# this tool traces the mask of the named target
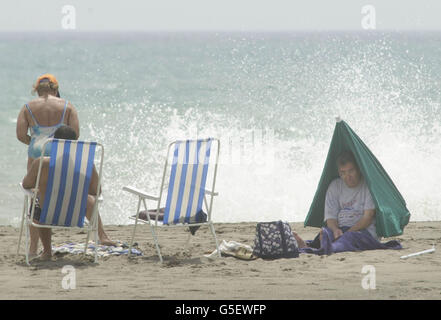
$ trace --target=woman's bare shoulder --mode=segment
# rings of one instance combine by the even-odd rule
[[[75,111],[76,110],[75,106],[70,102],[72,101],[67,101],[67,108],[71,109],[69,110],[74,110]]]

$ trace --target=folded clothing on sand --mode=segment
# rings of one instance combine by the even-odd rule
[[[381,249],[391,249],[395,250],[402,249],[401,244],[396,240],[392,240],[385,243],[381,243],[376,239],[366,230],[352,232],[348,232],[349,227],[343,227],[341,231],[345,232],[334,242],[334,235],[331,229],[324,227],[322,229],[323,233],[322,242],[319,241],[319,235],[313,240],[307,240],[306,243],[309,247],[305,248],[300,248],[300,253],[308,253],[322,255],[329,255],[333,253],[349,251],[357,251]]]

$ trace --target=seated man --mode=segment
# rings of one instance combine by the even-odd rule
[[[359,169],[352,153],[348,151],[344,151],[337,159],[337,166],[340,178],[333,180],[329,186],[327,191],[325,203],[325,221],[327,226],[333,231],[334,239],[338,239],[343,233],[341,228],[345,227],[349,227],[348,231],[358,231],[366,228],[374,238],[378,239],[376,232],[375,221],[375,205],[368,187]]]
[[[337,178],[331,182],[327,190],[325,201],[324,220],[328,229],[324,228],[316,238],[307,244],[295,233],[294,234],[298,242],[299,248],[304,248],[309,247],[319,249],[323,244],[323,240],[324,232],[327,232],[328,240],[330,236],[332,242],[337,240],[346,232],[360,232],[349,239],[345,239],[349,242],[363,238],[364,244],[367,237],[372,236],[372,239],[368,239],[369,244],[380,244],[376,231],[375,218],[375,205],[366,182],[362,175],[352,152],[348,151],[343,151],[337,159],[337,166],[340,178]],[[350,244],[345,247],[363,249],[363,245]],[[344,245],[336,245],[331,251],[343,250]],[[369,233],[359,233],[364,230]],[[377,246],[373,245],[372,249]]]
[[[40,201],[36,205],[34,215],[34,223],[39,223],[39,215],[44,203],[46,187],[48,179],[50,157],[44,157],[39,184],[39,193],[37,197]],[[98,180],[98,175],[94,166],[91,178],[87,203],[86,217],[90,219],[95,201],[96,197],[96,191]],[[32,228],[38,229],[38,233],[43,245],[43,252],[41,256],[42,259],[50,259],[52,254],[51,241],[51,228]],[[23,187],[27,189],[34,188],[36,183],[40,159],[37,158],[33,161],[27,174],[22,181]],[[54,137],[57,139],[77,140],[76,132],[70,126],[63,125],[56,130]],[[106,245],[116,245],[108,237],[105,232],[99,214],[98,216],[98,234],[101,244]],[[38,237],[32,237],[32,230],[31,232],[30,256],[36,256],[36,253],[38,245]]]

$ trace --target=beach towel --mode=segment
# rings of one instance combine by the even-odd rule
[[[372,250],[379,249],[392,249],[397,250],[402,248],[401,244],[396,240],[391,240],[385,243],[382,243],[373,237],[366,229],[354,232],[348,232],[348,227],[342,227],[343,235],[334,242],[334,236],[332,230],[327,227],[323,227],[323,237],[319,248],[314,248],[310,247],[304,248],[300,248],[300,253],[308,253],[320,255],[328,255],[339,252]],[[310,245],[317,241],[317,238],[314,240],[307,240],[305,244]]]
[[[125,244],[117,241],[117,246],[97,245],[97,255],[100,257],[116,256],[128,254],[128,246]],[[54,254],[59,253],[81,254],[84,253],[84,243],[74,243],[68,242],[57,246],[52,246],[52,250]],[[88,246],[86,253],[88,255],[94,255],[95,243],[90,240]],[[139,256],[143,254],[139,249],[132,248],[131,253]]]

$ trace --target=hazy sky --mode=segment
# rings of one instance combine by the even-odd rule
[[[243,31],[312,30],[316,31],[337,30],[362,30],[362,6],[371,5],[375,8],[376,30],[441,30],[441,0],[378,0],[374,1],[346,0],[169,0],[126,0],[116,1],[94,0],[15,0],[13,1],[2,1],[0,5],[0,31],[62,31],[63,6],[72,5],[75,9],[75,31],[162,31],[166,30]]]

